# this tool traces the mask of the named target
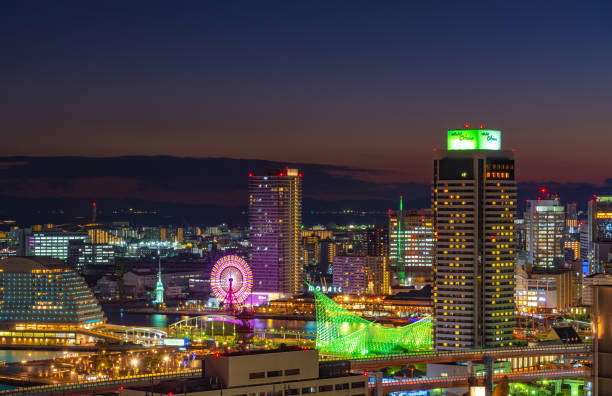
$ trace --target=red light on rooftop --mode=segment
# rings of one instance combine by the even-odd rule
[[[248,175],[249,177],[253,177],[253,173],[249,173]]]
[[[544,194],[546,193],[546,188],[541,188],[540,191],[543,195]]]
[[[298,177],[301,177],[299,178],[303,177],[303,174],[302,173],[298,173]]]
[[[466,129],[469,128],[469,123],[465,123],[464,126]]]

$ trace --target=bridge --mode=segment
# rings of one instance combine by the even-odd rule
[[[238,321],[236,317],[230,315],[214,314],[205,315],[190,317],[168,325],[168,333],[178,336],[191,336],[202,337],[206,336],[211,337],[234,337],[235,331]]]
[[[486,355],[495,359],[505,359],[531,357],[552,356],[575,357],[588,357],[591,353],[591,349],[590,345],[582,344],[577,345],[556,345],[527,347],[505,348],[490,348],[474,349],[462,351],[426,352],[421,352],[394,354],[389,355],[356,357],[347,358],[339,356],[322,356],[319,360],[350,360],[351,370],[376,371],[391,366],[408,365],[432,363],[445,363],[483,360]]]
[[[125,340],[129,341],[146,346],[156,346],[163,345],[164,340],[167,336],[167,332],[158,329],[152,328],[143,328],[133,327],[125,330]]]
[[[147,347],[163,345],[163,341],[168,335],[166,331],[157,328],[149,327],[128,327],[120,325],[106,324],[93,329],[80,329],[75,331],[91,337],[112,342],[131,342],[135,344],[139,344]]]
[[[235,326],[239,325],[239,320],[235,316],[218,314],[209,314],[194,317],[190,317],[169,325],[168,328],[169,333],[177,335],[185,335],[186,333],[195,334],[201,336],[206,335],[212,337],[224,337],[235,336]],[[309,333],[298,331],[285,330],[281,328],[281,330],[272,329],[268,330],[261,330],[253,329],[253,334],[257,337],[261,338],[291,340],[297,340],[298,343],[304,340],[309,340],[314,341],[316,338],[316,334]]]

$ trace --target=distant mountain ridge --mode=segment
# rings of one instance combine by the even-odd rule
[[[222,158],[187,158],[167,156],[130,156],[99,158],[83,157],[0,157],[0,219],[13,219],[24,224],[85,218],[90,215],[89,205],[93,201],[97,201],[101,220],[120,219],[123,213],[134,222],[134,210],[130,213],[131,208],[156,214],[143,214],[142,221],[162,225],[165,221],[192,224],[213,224],[224,221],[233,224],[246,224],[245,212],[247,204],[248,172],[258,173],[268,168],[297,167],[304,174],[303,185],[304,222],[308,224],[331,221],[385,222],[387,208],[395,208],[400,195],[404,195],[405,207],[425,207],[430,205],[430,184],[408,182],[392,183],[389,171],[304,163],[288,163],[261,160]],[[535,198],[540,187],[545,186],[550,192],[559,194],[563,201],[576,201],[582,209],[593,194],[612,194],[612,180],[608,179],[604,186],[581,183],[519,183],[519,197],[521,201]],[[328,213],[344,209],[371,211],[372,215],[336,215]]]

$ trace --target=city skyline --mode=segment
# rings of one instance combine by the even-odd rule
[[[609,149],[612,143],[612,67],[612,3],[514,2],[291,2],[203,1],[57,2],[8,0],[0,6],[2,62],[0,113],[0,395],[103,394],[107,395],[304,396],[523,396],[596,396],[610,388],[612,355],[612,172]]]

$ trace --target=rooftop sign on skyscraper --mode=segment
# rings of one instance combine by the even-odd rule
[[[447,150],[501,150],[501,131],[497,130],[475,129],[461,129],[459,130],[449,130],[447,136]]]

